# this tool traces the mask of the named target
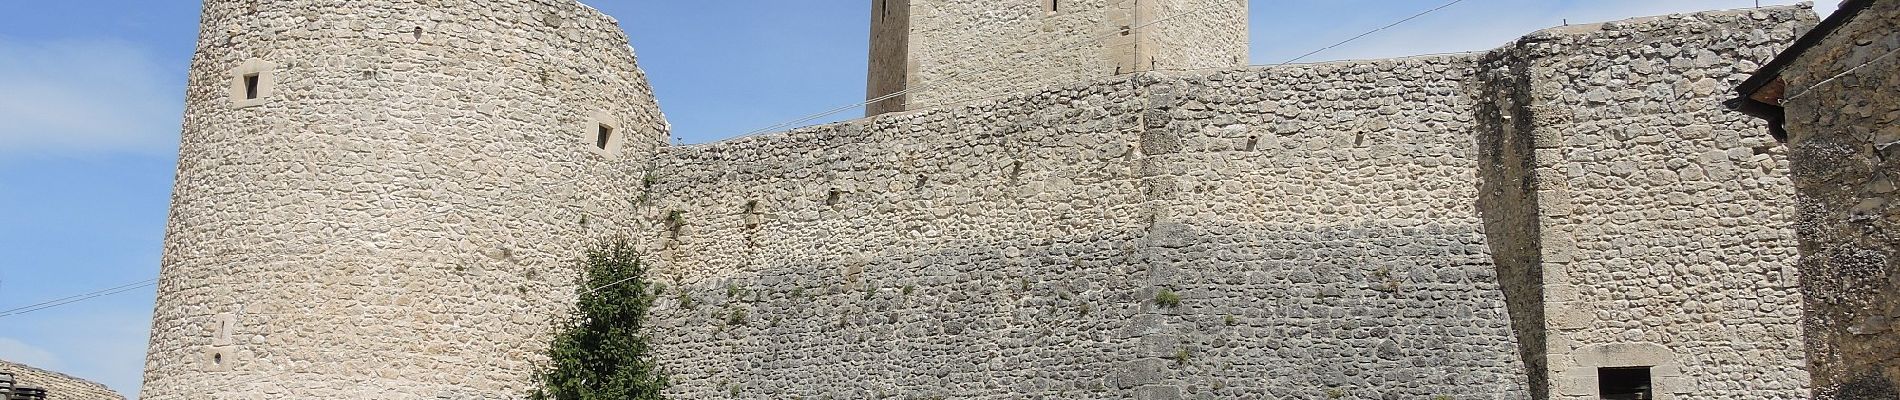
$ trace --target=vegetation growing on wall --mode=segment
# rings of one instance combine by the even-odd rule
[[[646,270],[633,246],[622,237],[603,242],[588,250],[580,261],[583,268],[578,287],[583,288],[573,313],[557,323],[557,332],[549,348],[550,363],[537,376],[540,386],[529,396],[536,400],[588,400],[659,399],[668,382],[656,361],[647,337],[642,333],[655,297],[646,279]]]
[[[1162,307],[1171,308],[1177,307],[1181,305],[1181,296],[1170,289],[1163,288],[1155,294],[1154,303]]]

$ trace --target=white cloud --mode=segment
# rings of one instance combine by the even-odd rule
[[[0,85],[0,153],[79,153],[102,152],[160,154],[174,151],[183,91],[174,87],[169,76],[174,69],[161,67],[149,51],[129,43],[113,41],[63,41],[25,42],[0,37]]]
[[[65,318],[58,318],[45,322],[73,329],[60,344],[66,357],[85,360],[70,362],[69,370],[64,372],[102,383],[134,400],[142,383],[147,341],[149,337],[150,313],[134,312],[97,312]]]
[[[56,355],[49,351],[36,347],[15,339],[0,336],[0,360],[4,360],[27,365],[42,369],[58,370],[64,367]]]

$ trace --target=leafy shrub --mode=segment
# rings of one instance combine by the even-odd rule
[[[548,349],[549,365],[536,375],[539,386],[528,396],[535,400],[645,400],[662,399],[661,392],[670,384],[653,355],[653,350],[642,332],[654,299],[646,278],[646,268],[638,259],[636,249],[624,239],[613,239],[589,249],[581,261],[583,269],[578,287],[586,288],[578,298],[572,314],[556,323],[557,331]]]

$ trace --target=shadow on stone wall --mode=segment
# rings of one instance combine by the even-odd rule
[[[1477,207],[1484,221],[1484,231],[1518,344],[1517,352],[1526,368],[1533,398],[1548,398],[1548,375],[1545,360],[1546,346],[1543,281],[1538,204],[1532,173],[1535,159],[1529,134],[1532,129],[1530,78],[1527,73],[1529,61],[1520,44],[1487,53],[1480,61],[1477,74],[1469,80],[1469,90],[1474,102],[1478,158],[1479,196]]]
[[[925,248],[877,246],[855,248],[875,257],[842,260],[795,257],[760,257],[756,274],[682,283],[656,305],[657,329],[674,334],[659,339],[685,395],[741,394],[767,397],[974,396],[1005,388],[1010,393],[1070,398],[1162,391],[1219,398],[1322,398],[1333,392],[1376,398],[1490,398],[1523,393],[1522,371],[1514,356],[1508,319],[1477,226],[1437,224],[1419,226],[1373,221],[1335,225],[1279,224],[1228,226],[1217,221],[1191,220],[1093,236],[956,241]],[[1177,306],[1157,301],[1163,291],[1179,297]]]

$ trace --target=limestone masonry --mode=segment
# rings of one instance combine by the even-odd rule
[[[101,384],[55,372],[45,370],[22,364],[0,360],[0,398],[8,398],[25,399],[24,394],[33,390],[45,397],[35,397],[36,400],[123,400],[124,397]]]
[[[1805,328],[1815,389],[1821,399],[1900,399],[1900,328],[1900,256],[1900,198],[1896,198],[1894,171],[1900,171],[1900,90],[1900,1],[1884,0],[1854,0],[1843,3],[1841,10],[1742,86],[1741,108],[1769,118],[1776,132],[1786,136],[1798,209],[1791,217],[1801,240],[1801,268],[1806,305]]]
[[[1097,78],[1154,70],[1184,70],[1246,66],[1248,51],[1248,0],[1024,0],[1000,1],[940,0],[873,0],[871,54],[867,90],[872,99],[906,90],[910,92],[867,106],[867,115],[950,105]]]
[[[423,398],[489,398],[517,395],[543,346],[549,317],[572,301],[570,260],[586,245],[582,239],[630,231],[642,171],[668,132],[624,35],[610,19],[571,0],[444,1],[391,0],[215,1],[207,1],[187,95],[178,182],[174,194],[142,399]],[[597,139],[602,127],[612,128],[605,147]]]
[[[142,400],[322,398],[515,399],[527,391],[551,325],[575,297],[573,257],[597,239],[625,234],[640,243],[663,284],[650,334],[680,398],[1590,399],[1642,392],[1659,399],[1808,398],[1794,204],[1785,149],[1721,103],[1732,88],[1817,22],[1806,6],[1719,11],[1550,28],[1490,52],[1245,68],[1245,2],[1078,0],[995,2],[932,0],[873,1],[871,94],[918,88],[901,101],[873,107],[871,118],[701,145],[667,146],[668,127],[616,21],[571,0],[207,0],[193,73]],[[999,61],[1068,40],[1086,44],[1019,63]],[[1126,38],[1092,41],[1100,27],[1144,27]],[[1218,4],[1198,16],[1165,19],[1200,4]]]

